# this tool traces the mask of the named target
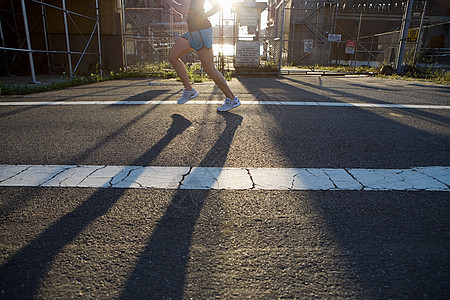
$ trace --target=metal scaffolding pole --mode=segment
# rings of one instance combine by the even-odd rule
[[[403,60],[404,53],[405,51],[406,41],[410,23],[411,17],[412,8],[413,4],[413,0],[408,0],[407,4],[407,8],[405,12],[404,17],[402,21],[402,26],[400,43],[396,63],[396,72],[399,73],[401,72],[401,68]]]
[[[45,6],[43,5],[41,5],[41,12],[43,28],[44,39],[45,43],[46,51],[49,51],[49,44],[47,26],[47,22],[46,17]],[[51,64],[50,56],[50,52],[47,52],[46,54],[47,58],[47,62],[49,70],[49,71],[52,69]],[[41,0],[41,2],[42,4],[44,0]]]
[[[72,63],[71,54],[70,43],[68,27],[67,18],[66,1],[64,0],[62,0],[63,11],[64,25],[65,29],[65,33],[67,49],[68,60],[69,70],[69,74],[72,78],[73,74]]]
[[[5,43],[3,31],[1,17],[0,20],[0,45],[3,47],[5,47]]]
[[[423,24],[427,6],[428,0],[426,0],[424,5],[422,13],[421,18],[416,44],[414,51],[413,59],[413,63],[414,65],[416,64],[416,60],[417,54],[421,46],[421,40]]]
[[[100,31],[99,12],[99,5],[98,0],[96,0],[96,24],[97,28],[98,40],[99,64],[99,71],[101,76],[103,76],[103,69],[101,45],[101,36]]]
[[[9,74],[9,70],[8,63],[7,54],[5,50],[1,49],[0,56],[0,61],[3,65],[4,63],[3,67],[6,71],[8,75]],[[5,42],[2,24],[2,20],[0,16],[0,46],[3,48],[5,48]]]
[[[34,61],[33,57],[34,53],[45,53],[47,56],[47,62],[50,71],[54,65],[52,54],[67,54],[69,68],[65,70],[72,77],[80,64],[85,54],[97,55],[101,75],[103,72],[103,59],[101,49],[100,13],[99,8],[99,0],[95,0],[95,17],[91,17],[83,14],[68,10],[66,6],[66,0],[61,0],[62,8],[45,2],[45,0],[26,0],[40,5],[40,17],[43,25],[43,29],[42,33],[45,44],[45,50],[33,49],[31,43],[31,34],[34,26],[30,28],[28,22],[28,17],[25,0],[21,0],[16,2],[21,4],[25,36],[25,41],[17,47],[8,47],[3,36],[3,28],[0,20],[0,50],[5,51],[24,52],[28,52],[32,81],[33,83],[37,83]],[[63,18],[67,51],[59,50],[55,51],[51,49],[51,39],[48,30],[48,26],[47,13],[45,7],[57,10],[63,12]],[[95,21],[94,27],[86,44],[85,48],[83,52],[71,50],[70,36],[68,22],[68,18],[72,19],[73,24],[78,30],[83,38],[83,34],[79,29],[72,18],[72,15]],[[98,52],[86,52],[96,31],[97,29],[98,47]],[[73,68],[72,59],[72,55],[81,55],[75,68]],[[14,5],[11,6],[12,13],[16,27],[17,36],[19,36],[15,16],[17,15],[14,10]],[[21,45],[27,43],[23,49]]]
[[[126,31],[126,26],[125,7],[125,1],[127,0],[122,0],[121,2],[122,20],[122,38],[123,42],[124,64],[126,70],[128,66],[127,57],[127,50]]]
[[[358,26],[358,30],[356,43],[356,47],[354,55],[354,72],[355,72],[357,65],[358,53],[358,49],[359,45],[360,35],[362,20],[363,13],[361,10]]]
[[[27,15],[25,3],[25,0],[21,1],[22,8],[22,12],[26,37],[28,52],[29,59],[30,63],[30,67],[32,80],[33,83],[37,84],[36,76],[34,67],[34,63],[30,37],[28,24]]]
[[[282,19],[280,39],[280,51],[278,59],[278,78],[282,77],[281,76],[282,62],[282,56],[283,50],[284,44],[283,46],[284,39],[284,35],[285,17],[285,9],[286,4],[285,0],[281,0],[283,1],[278,5],[278,9],[281,4],[282,4]]]

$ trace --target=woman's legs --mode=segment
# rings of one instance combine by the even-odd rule
[[[222,91],[226,97],[230,99],[234,99],[235,97],[222,74],[215,68],[213,60],[214,56],[213,55],[213,50],[209,48],[204,47],[204,48],[198,51],[197,52],[201,62],[203,69]]]
[[[171,49],[168,54],[168,58],[171,64],[184,85],[185,90],[189,91],[193,89],[189,80],[186,68],[184,64],[181,60],[180,57],[188,53],[192,50],[189,41],[184,38],[179,38]]]

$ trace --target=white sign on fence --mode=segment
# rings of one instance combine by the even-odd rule
[[[257,41],[237,41],[236,48],[236,67],[258,67],[260,63],[260,43]]]
[[[255,7],[256,5],[256,0],[244,0],[244,7]]]
[[[240,17],[240,25],[243,26],[250,26],[257,27],[258,19],[258,13],[257,8],[253,8],[247,7],[246,8],[242,8],[239,13]]]
[[[341,34],[328,34],[328,41],[331,42],[340,42],[341,40]]]
[[[304,52],[307,53],[313,52],[314,42],[314,40],[306,39],[308,40],[304,40]]]

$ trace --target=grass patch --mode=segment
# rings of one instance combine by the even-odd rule
[[[189,79],[191,82],[200,83],[209,80],[208,78],[202,70],[201,65],[201,64],[196,63],[198,64],[188,64],[186,67]],[[178,80],[180,80],[179,77]]]
[[[257,74],[264,75],[269,74],[273,75],[278,74],[278,67],[272,62],[267,62],[262,64],[258,67],[236,67],[236,68],[235,72],[231,75],[237,74],[235,75],[259,75]]]
[[[450,71],[441,69],[421,68],[414,67],[408,69],[403,76],[407,79],[417,80],[421,80],[430,81],[438,83],[449,84],[450,82]]]
[[[76,86],[105,81],[134,78],[178,78],[176,73],[167,62],[162,64],[146,65],[137,65],[130,67],[126,70],[117,72],[111,72],[105,75],[95,74],[94,73],[79,75],[62,81],[49,84],[26,85],[7,85],[0,83],[0,95],[22,95],[63,89]],[[201,64],[192,64],[187,66],[189,79],[193,82],[203,82],[210,79],[201,71]],[[231,79],[231,75],[226,76]]]
[[[41,92],[56,90],[77,86],[90,83],[96,82],[96,80],[91,78],[85,77],[73,77],[75,78],[64,80],[66,81],[57,82],[49,84],[35,85],[5,85],[2,83],[0,83],[0,95],[22,95]]]
[[[146,66],[145,67],[135,66],[124,71],[120,70],[119,72],[111,72],[105,75],[95,74],[94,73],[74,76],[73,78],[68,78],[65,80],[48,84],[24,85],[6,85],[0,82],[0,95],[22,95],[63,89],[87,84],[100,82],[104,81],[134,78],[174,78],[177,76],[174,70],[168,68],[168,66],[164,64],[160,64],[160,65]]]
[[[395,74],[389,75],[385,75],[381,74],[379,68],[359,67],[356,68],[348,66],[321,66],[317,65],[313,67],[308,67],[309,69],[338,72],[349,73],[369,73],[377,77],[382,78],[394,79],[411,80],[427,81],[432,82],[443,84],[450,84],[450,71],[443,69],[424,68],[414,67],[410,67],[406,69],[403,75]]]

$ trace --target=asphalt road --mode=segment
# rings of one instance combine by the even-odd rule
[[[410,191],[289,191],[78,188],[0,187],[0,299],[57,299],[80,298],[118,299],[293,298],[417,299],[448,299],[450,295],[450,192]],[[86,105],[67,106],[0,106],[1,165],[187,166],[249,168],[334,168],[401,169],[432,166],[450,166],[450,109],[340,107],[313,105],[243,105],[228,113],[218,114],[213,104],[157,105]],[[356,76],[335,77],[305,76],[288,76],[280,78],[238,77],[229,84],[241,101],[326,102],[450,106],[450,87],[431,83],[398,81]],[[72,101],[171,101],[180,97],[181,83],[174,80],[145,80],[137,79],[106,82],[59,91],[17,97],[1,98],[0,102],[50,101],[54,103]],[[214,84],[207,82],[195,85],[201,94],[196,100],[224,100]]]

